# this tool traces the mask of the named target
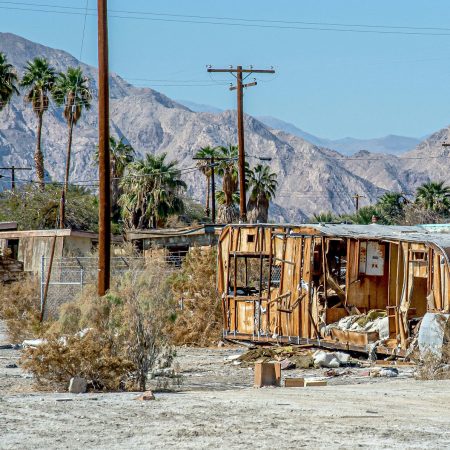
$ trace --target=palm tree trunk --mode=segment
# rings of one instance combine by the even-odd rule
[[[38,115],[37,136],[36,150],[34,156],[35,165],[36,169],[36,173],[40,186],[40,190],[44,190],[45,186],[44,181],[44,161],[43,154],[41,148],[41,138],[43,118],[43,114],[42,113]]]
[[[72,140],[73,126],[73,118],[71,115],[68,125],[69,134],[68,138],[67,151],[66,164],[65,173],[64,188],[62,192],[60,204],[60,228],[64,229],[65,219],[65,210],[67,194],[68,189],[70,166],[70,161]]]
[[[206,203],[206,207],[205,209],[206,215],[209,219],[210,215],[210,210],[209,206],[210,202],[210,184],[211,180],[210,176],[207,176],[207,188]]]
[[[65,170],[64,191],[67,196],[69,180],[70,167],[71,149],[72,144],[73,126],[73,118],[71,115],[71,117],[68,124],[68,142],[67,147],[66,166]]]

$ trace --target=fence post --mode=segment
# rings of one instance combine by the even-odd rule
[[[45,265],[45,256],[41,254],[40,276],[40,296],[41,312],[43,307],[44,288],[45,280],[44,281]]]
[[[84,279],[84,273],[83,266],[81,267],[80,276],[81,292],[83,291]]]

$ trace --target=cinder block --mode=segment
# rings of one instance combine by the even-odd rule
[[[305,383],[305,382],[304,378],[285,378],[285,387],[304,387]]]
[[[281,367],[280,363],[255,363],[254,380],[254,387],[273,386],[280,386],[281,378]]]
[[[87,389],[87,383],[85,379],[83,378],[78,377],[74,377],[70,379],[69,388],[69,392],[74,394],[85,393]]]
[[[325,380],[305,380],[305,387],[312,387],[321,386],[325,386],[327,385],[327,381]]]

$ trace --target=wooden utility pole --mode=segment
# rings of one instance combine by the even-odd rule
[[[236,78],[237,82],[236,86],[231,86],[230,90],[237,90],[237,117],[238,139],[238,144],[239,158],[238,162],[239,178],[240,204],[240,220],[245,223],[247,219],[246,206],[245,168],[245,153],[244,130],[243,101],[243,89],[248,87],[257,85],[256,81],[244,84],[243,81],[253,73],[268,73],[272,74],[276,72],[272,69],[253,69],[251,66],[249,69],[245,69],[241,66],[237,66],[236,68],[231,67],[228,69],[215,69],[208,66],[207,71],[211,73],[221,73],[225,72],[230,73]],[[242,74],[246,74],[245,78]]]
[[[359,209],[359,199],[361,198],[365,198],[365,196],[364,195],[360,195],[356,193],[355,193],[353,197],[351,198],[355,199],[355,203],[356,213],[358,213]]]
[[[210,160],[211,166],[211,205],[212,223],[215,224],[216,222],[216,209],[215,188],[215,159],[213,155]]]
[[[28,171],[33,169],[29,167],[19,167],[11,166],[9,167],[0,167],[0,170],[10,170],[11,172],[11,190],[15,190],[15,171],[18,170],[24,170]]]
[[[98,296],[104,296],[110,287],[110,263],[111,241],[111,221],[110,176],[109,122],[109,97],[108,40],[107,17],[107,0],[98,0],[98,55],[99,75],[98,79],[99,87],[98,99],[99,109],[99,144],[98,148],[99,158],[99,250],[98,273]]]

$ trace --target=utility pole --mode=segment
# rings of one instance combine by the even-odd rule
[[[351,198],[355,199],[356,214],[357,212],[358,214],[359,208],[359,199],[361,198],[365,198],[365,196],[364,195],[360,195],[356,193],[355,193],[353,197]]]
[[[232,66],[228,69],[215,69],[209,66],[206,70],[210,73],[230,73],[236,78],[237,82],[236,86],[232,86],[228,89],[237,91],[237,117],[238,139],[238,144],[239,158],[238,163],[239,179],[240,201],[240,220],[245,223],[247,219],[246,206],[245,170],[245,153],[244,130],[243,103],[243,89],[249,87],[257,85],[256,81],[244,84],[243,81],[253,73],[268,74],[266,73],[272,74],[276,72],[272,69],[254,69],[251,65],[249,69],[244,69],[241,65],[234,68]],[[242,74],[246,74],[245,78]]]
[[[9,167],[0,167],[0,170],[10,170],[11,172],[11,190],[15,190],[15,171],[18,170],[24,170],[28,171],[33,169],[29,167],[19,167],[11,166]]]
[[[98,272],[98,296],[104,296],[110,287],[110,263],[111,241],[111,221],[110,176],[109,122],[109,98],[108,39],[107,16],[107,0],[98,0],[98,38],[99,92],[98,96],[99,112],[99,213],[99,249]]]

